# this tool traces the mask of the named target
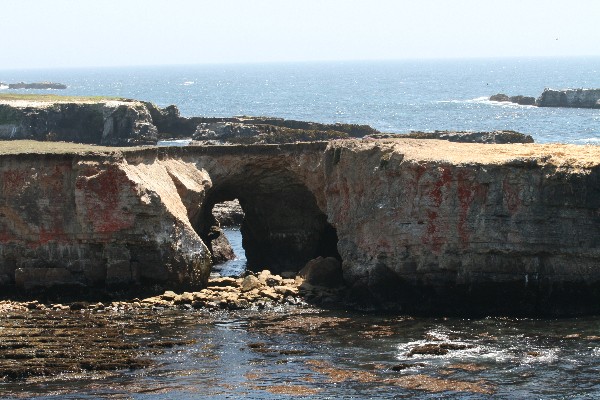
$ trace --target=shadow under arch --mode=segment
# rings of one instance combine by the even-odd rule
[[[210,229],[217,224],[212,212],[214,205],[229,200],[238,199],[245,215],[241,228],[243,246],[247,260],[247,269],[254,271],[267,269],[274,273],[289,271],[297,272],[310,260],[318,256],[335,257],[341,261],[337,248],[338,237],[335,228],[328,223],[326,215],[319,209],[314,195],[302,182],[289,171],[281,170],[252,169],[246,173],[220,179],[208,190],[199,214],[192,224],[203,240],[210,247]]]

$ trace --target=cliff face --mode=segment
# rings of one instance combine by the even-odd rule
[[[6,155],[0,157],[3,190],[0,199],[0,249],[2,282],[25,287],[61,280],[83,285],[150,284],[196,287],[204,285],[210,269],[210,255],[204,246],[214,222],[212,205],[238,197],[246,215],[241,233],[251,269],[297,270],[316,256],[331,256],[342,260],[344,281],[353,300],[365,304],[421,311],[435,310],[526,313],[571,313],[600,310],[600,172],[600,148],[562,145],[496,145],[462,144],[431,140],[379,140],[271,145],[168,148],[88,155]]]
[[[24,100],[0,101],[0,139],[31,139],[43,141],[64,141],[115,146],[129,146],[145,144],[156,144],[158,132],[152,121],[151,115],[143,103],[135,101],[97,100],[83,101],[79,99],[75,102],[67,99],[62,100],[34,101]]]
[[[2,190],[0,194],[0,281],[5,284],[14,284],[26,290],[50,286],[93,286],[125,287],[138,284],[168,283],[173,286],[189,287],[201,285],[209,277],[210,257],[206,248],[190,226],[186,209],[179,195],[175,182],[193,198],[193,193],[201,193],[210,182],[203,172],[180,162],[172,161],[147,163],[147,157],[154,160],[155,154],[137,154],[131,158],[119,153],[100,155],[25,154],[4,156],[0,158]]]
[[[495,309],[516,313],[555,312],[577,309],[595,309],[600,291],[600,158],[600,149],[569,146],[509,145],[430,144],[408,141],[384,144],[336,143],[329,147],[325,157],[327,213],[338,234],[345,278],[357,297],[374,298],[410,309],[464,309],[488,312]]]
[[[536,105],[543,107],[565,107],[588,108],[600,108],[600,89],[569,89],[561,90],[545,89],[536,102]]]

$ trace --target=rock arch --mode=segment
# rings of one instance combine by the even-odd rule
[[[329,224],[323,211],[319,208],[314,194],[300,178],[290,170],[266,168],[263,164],[247,164],[236,173],[213,181],[213,186],[207,190],[205,199],[197,216],[191,220],[192,225],[209,247],[211,242],[210,235],[211,229],[216,223],[212,211],[215,204],[228,200],[239,199],[245,214],[241,229],[249,270],[268,269],[275,273],[286,271],[298,271],[310,260],[318,256],[333,256],[340,258],[337,248],[337,235],[334,227]]]

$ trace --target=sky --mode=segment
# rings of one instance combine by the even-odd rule
[[[0,69],[198,64],[217,63],[249,63],[346,60],[385,60],[437,58],[572,56],[600,56],[600,32],[597,21],[600,14],[600,0],[416,0],[412,1],[392,0],[195,0],[0,0]]]

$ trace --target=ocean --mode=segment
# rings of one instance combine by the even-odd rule
[[[86,372],[34,378],[21,382],[0,382],[0,398],[84,399],[103,398],[168,399],[219,399],[240,398],[263,399],[302,398],[332,399],[445,398],[481,399],[600,398],[600,316],[555,319],[490,316],[485,318],[427,317],[330,309],[308,306],[245,311],[161,310],[143,311],[144,315],[122,311],[107,311],[106,327],[125,336],[153,365],[141,370],[119,370],[107,373]],[[560,142],[579,144],[600,144],[600,110],[545,108],[491,102],[486,99],[496,93],[537,96],[546,88],[600,88],[600,58],[541,59],[508,59],[232,65],[13,71],[0,71],[0,83],[51,81],[67,84],[69,89],[44,91],[18,90],[23,93],[118,96],[152,101],[160,106],[176,104],[185,116],[263,115],[328,123],[337,122],[368,124],[384,132],[401,133],[413,130],[513,130],[532,135],[539,143]],[[240,231],[227,231],[239,258],[214,270],[225,275],[238,275],[245,265]],[[143,346],[161,338],[182,344],[158,349]],[[439,352],[414,353],[421,346],[437,347]],[[80,319],[92,318],[83,312]]]
[[[492,94],[539,96],[545,88],[600,88],[600,57],[587,58],[484,59],[408,61],[222,65],[43,70],[0,71],[0,83],[51,81],[67,84],[69,89],[40,91],[0,89],[0,93],[5,92],[117,96],[151,101],[160,106],[177,105],[184,116],[229,116],[238,115],[271,116],[328,123],[340,122],[370,125],[383,132],[404,133],[411,131],[455,130],[482,131],[506,129],[532,135],[538,143],[558,142],[580,144],[596,144],[600,142],[600,110],[532,107],[488,101]]]

